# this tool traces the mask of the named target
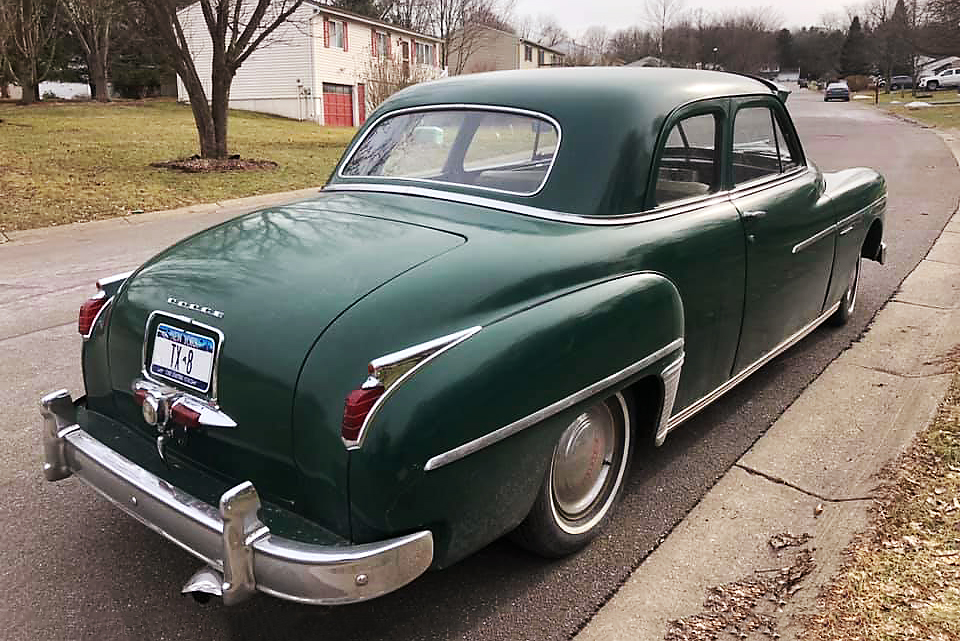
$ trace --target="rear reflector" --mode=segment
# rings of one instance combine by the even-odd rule
[[[177,424],[187,428],[200,428],[200,413],[185,406],[179,403],[173,405],[170,410],[170,419]]]
[[[89,335],[94,322],[97,316],[108,300],[105,294],[101,289],[98,295],[85,301],[81,306],[79,311],[78,326],[78,330],[81,335],[85,336]]]
[[[366,389],[358,389],[351,392],[346,399],[342,425],[342,438],[347,441],[358,441],[360,434],[361,428],[369,412],[385,390],[382,386]]]

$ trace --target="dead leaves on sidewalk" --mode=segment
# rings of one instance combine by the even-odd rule
[[[932,425],[918,437],[911,449],[889,470],[882,497],[877,504],[873,529],[859,538],[849,550],[845,567],[821,593],[818,614],[806,620],[805,640],[838,639],[853,641],[877,641],[891,639],[910,641],[960,640],[960,376],[959,372]]]
[[[790,565],[756,571],[754,576],[708,589],[703,612],[692,616],[670,621],[664,641],[714,641],[720,639],[744,639],[758,635],[773,639],[779,638],[776,615],[786,603],[787,599],[800,589],[800,583],[815,567],[812,549],[804,548],[796,552]],[[803,545],[812,537],[808,534],[795,535],[787,532],[773,535],[767,543],[776,551]]]

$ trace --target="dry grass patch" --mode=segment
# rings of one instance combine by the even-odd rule
[[[892,470],[877,508],[874,529],[861,537],[848,551],[849,557],[844,569],[821,594],[821,614],[811,619],[802,638],[808,640],[880,641],[892,640],[943,641],[960,639],[960,374],[959,370],[934,422]]]
[[[324,127],[248,112],[232,111],[229,119],[231,154],[277,162],[276,170],[184,173],[149,166],[153,163],[189,157],[199,149],[190,107],[165,100],[132,103],[41,104],[29,107],[0,103],[0,231],[31,228],[119,216],[133,210],[159,210],[199,203],[323,185],[355,130],[351,128]]]

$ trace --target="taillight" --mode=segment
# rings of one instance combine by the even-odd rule
[[[89,299],[82,304],[79,311],[78,326],[79,333],[84,336],[89,336],[92,327],[96,318],[108,300],[105,292],[101,289],[94,297]]]
[[[346,398],[342,426],[342,436],[345,441],[356,442],[359,438],[362,426],[368,414],[376,402],[384,394],[385,388],[380,386],[365,389],[363,388],[352,391]]]

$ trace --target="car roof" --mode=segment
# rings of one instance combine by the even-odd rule
[[[604,216],[640,211],[645,201],[648,174],[657,140],[666,119],[679,107],[695,101],[732,96],[755,95],[778,97],[773,84],[746,76],[722,72],[670,68],[594,67],[507,71],[470,74],[419,84],[394,94],[369,116],[368,128],[380,118],[398,110],[441,105],[478,105],[530,111],[552,117],[561,127],[561,147],[544,188],[532,197],[478,191],[467,186],[443,186],[444,191],[487,197],[515,204],[577,215]],[[361,182],[365,179],[344,177],[334,174],[333,183]]]

